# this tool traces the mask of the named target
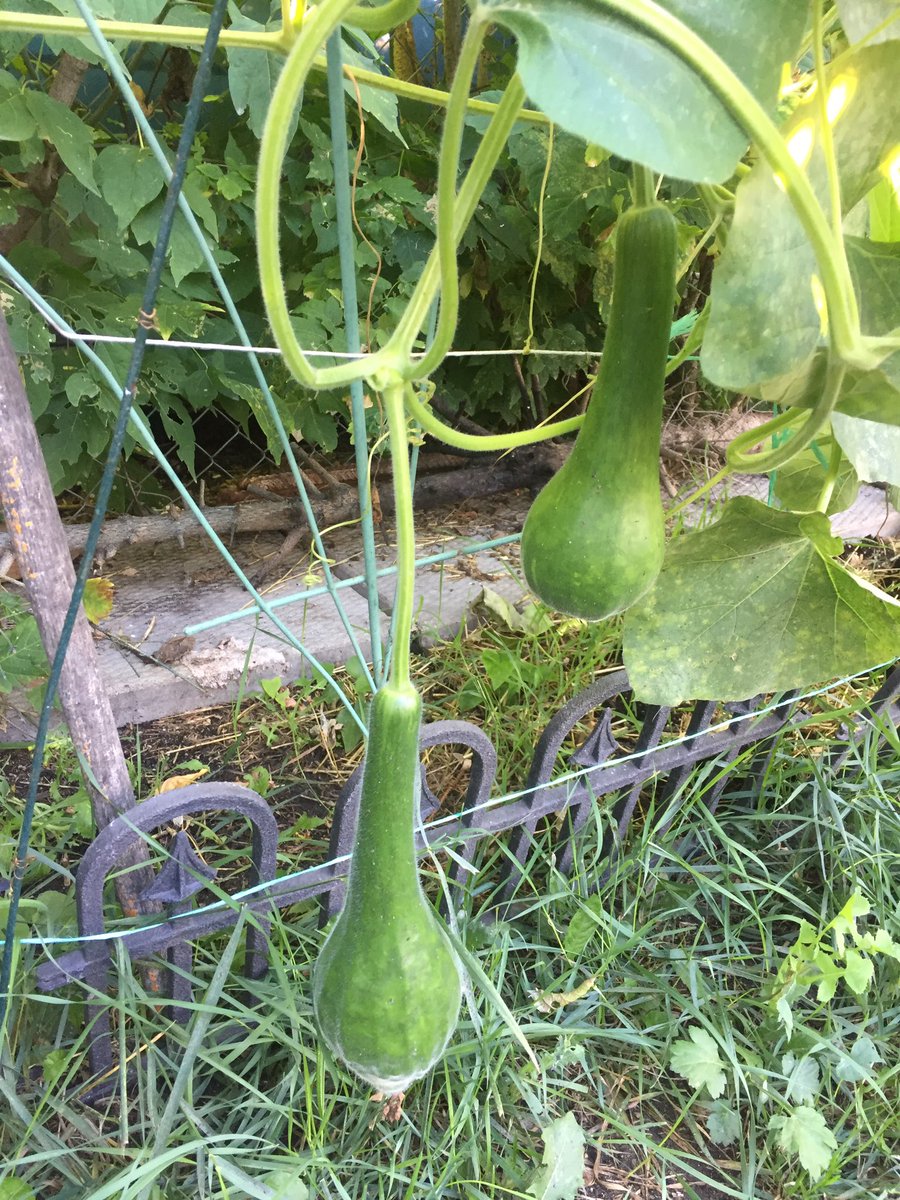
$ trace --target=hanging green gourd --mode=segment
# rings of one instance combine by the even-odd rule
[[[415,549],[402,384],[385,390],[396,498],[398,565],[394,653],[390,680],[376,692],[370,708],[369,735],[345,906],[320,952],[313,974],[313,1005],[319,1028],[331,1051],[377,1090],[389,1094],[405,1091],[410,1083],[426,1074],[441,1057],[458,1020],[462,981],[457,956],[420,885],[414,850],[414,829],[418,816],[420,788],[419,736],[422,702],[409,677],[409,632],[411,624]]]
[[[530,588],[545,603],[558,611],[587,620],[598,620],[623,612],[649,590],[663,563],[665,531],[659,484],[659,459],[664,383],[675,289],[676,255],[676,221],[662,204],[652,203],[627,210],[618,221],[612,304],[601,363],[584,422],[568,459],[535,499],[523,527],[521,550],[522,567]]]

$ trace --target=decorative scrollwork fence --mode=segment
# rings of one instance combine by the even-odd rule
[[[168,965],[153,985],[168,1002],[164,1018],[187,1022],[194,942],[235,924],[245,904],[258,918],[247,926],[245,972],[249,980],[261,979],[267,968],[266,929],[272,910],[320,896],[323,924],[340,910],[363,773],[359,767],[341,790],[333,818],[327,862],[283,879],[276,876],[277,824],[266,801],[247,787],[230,783],[197,783],[153,797],[112,821],[91,843],[77,872],[76,893],[80,940],[76,948],[41,963],[36,970],[39,988],[51,993],[76,980],[86,985],[92,998],[86,1006],[91,1074],[108,1078],[115,1060],[108,1008],[103,1002],[113,964],[112,939],[118,940],[133,961],[162,957]],[[539,822],[552,814],[563,814],[554,849],[555,868],[568,875],[575,861],[577,840],[596,805],[611,796],[613,827],[600,855],[608,873],[627,834],[644,785],[654,776],[658,782],[656,806],[669,824],[691,769],[713,759],[725,767],[749,749],[749,766],[739,777],[742,783],[765,768],[776,733],[804,716],[801,700],[788,696],[766,706],[761,698],[738,704],[695,703],[685,732],[665,741],[674,710],[650,706],[642,714],[634,750],[621,755],[612,731],[617,703],[630,695],[625,671],[608,674],[575,696],[549,722],[538,742],[523,792],[491,801],[497,758],[492,742],[481,729],[465,721],[438,721],[422,728],[422,750],[441,745],[462,746],[472,754],[465,804],[457,814],[434,821],[439,805],[423,768],[420,829],[416,837],[420,854],[449,842],[455,846],[447,873],[452,888],[461,889],[474,870],[479,841],[510,832],[498,900],[509,914]],[[201,812],[243,817],[250,824],[250,885],[229,903],[220,901],[192,912],[193,900],[214,874],[178,827],[184,817]],[[104,916],[104,887],[111,874],[132,857],[135,847],[171,827],[163,865],[141,898],[166,908],[148,927],[107,931]],[[856,729],[846,728],[827,765],[840,767],[869,726],[881,736],[900,722],[900,670],[897,666],[861,713]],[[559,754],[576,727],[592,715],[593,727],[559,770]],[[734,774],[725,769],[705,795],[706,809],[712,814]],[[599,886],[604,876],[596,875],[591,886]]]

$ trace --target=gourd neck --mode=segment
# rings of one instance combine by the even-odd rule
[[[420,790],[419,735],[421,716],[421,699],[412,687],[386,685],[376,693],[370,709],[369,736],[360,799],[357,829],[348,886],[347,904],[362,911],[369,911],[376,895],[379,912],[421,900],[414,847],[414,831],[417,820]]]
[[[612,303],[601,363],[591,399],[572,456],[580,466],[597,468],[597,457],[614,453],[621,468],[632,469],[631,455],[652,474],[656,473],[665,379],[666,351],[670,337],[676,255],[675,220],[665,207],[656,203],[628,210],[619,220]]]

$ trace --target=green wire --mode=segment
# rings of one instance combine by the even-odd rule
[[[361,350],[350,178],[342,65],[342,44],[340,30],[330,36],[327,46],[327,81],[342,293],[347,351],[356,354]],[[372,673],[369,679],[372,689],[383,680],[382,653],[378,591],[374,583],[376,560],[373,510],[367,452],[366,421],[362,380],[355,379],[350,383],[351,411],[365,574],[374,584],[367,589],[367,596],[372,664]],[[365,671],[369,675],[364,659],[359,655]]]
[[[80,610],[86,584],[93,567],[93,558],[100,536],[129,422],[151,324],[148,315],[154,312],[169,242],[177,210],[177,200],[183,184],[212,66],[215,49],[226,11],[227,0],[216,0],[185,117],[172,176],[169,183],[143,294],[141,311],[125,383],[121,391],[117,417],[95,501],[95,507],[73,590],[54,654],[36,733],[31,772],[13,868],[2,960],[0,964],[0,1031],[4,1028],[11,998],[12,973],[17,917],[28,857],[29,844],[52,709],[68,647]],[[90,15],[82,0],[75,1],[86,20]]]

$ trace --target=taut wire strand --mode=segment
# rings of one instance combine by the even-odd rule
[[[275,883],[282,886],[329,867],[349,861],[351,855],[340,855],[321,864],[312,865],[273,880],[265,881],[234,893],[227,902],[222,900],[172,916],[163,921],[139,927],[142,933],[169,925],[181,919],[194,918],[201,914],[236,906],[264,892]],[[550,781],[553,788],[577,781],[588,775],[596,776],[607,770],[639,759],[650,763],[655,755],[708,735],[710,729],[699,729],[650,747],[610,759],[597,765],[587,765],[561,774]],[[467,809],[424,823],[426,832],[456,823],[475,814],[509,804],[532,795],[548,786],[546,780],[532,786],[508,792]],[[120,940],[135,930],[111,930],[82,937],[39,937],[20,939],[20,944],[45,947]],[[789,704],[795,706],[878,671],[893,667],[900,659],[892,659],[835,680],[790,699]],[[716,730],[726,730],[748,721],[752,721],[783,708],[788,701],[783,698],[777,698],[749,712],[735,714],[713,725]],[[469,823],[458,836],[462,840],[471,838],[474,827]],[[810,714],[810,721],[818,718]]]

